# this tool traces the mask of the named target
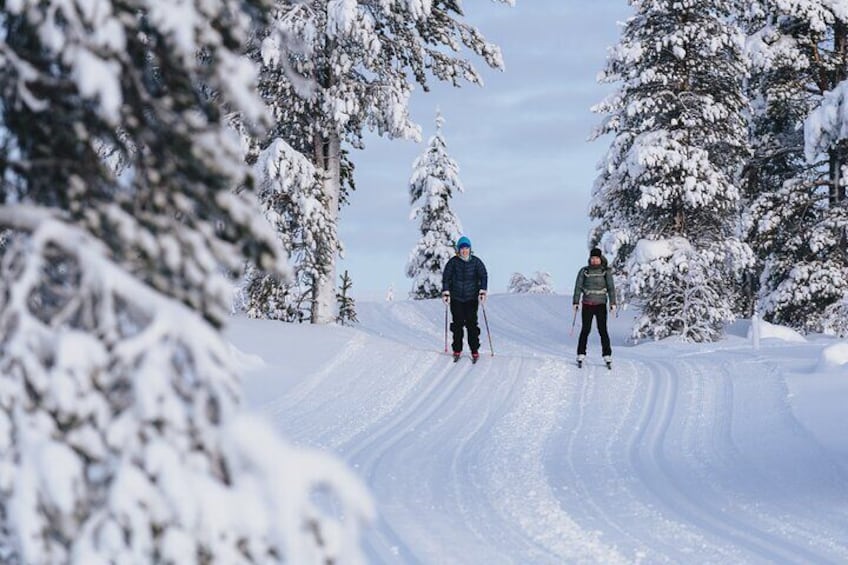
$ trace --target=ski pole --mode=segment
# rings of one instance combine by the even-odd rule
[[[444,350],[446,354],[448,351],[448,304],[449,303],[445,302],[444,326]]]
[[[569,334],[569,336],[573,336],[574,331],[575,327],[577,314],[578,310],[577,308],[574,308],[573,317],[571,328]]]
[[[483,311],[484,322],[486,327],[487,335],[490,346],[491,355],[494,356],[491,334],[489,328],[486,311],[484,302],[481,302],[482,311]]]

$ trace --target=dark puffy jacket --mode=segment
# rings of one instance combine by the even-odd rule
[[[582,293],[582,303],[594,305],[606,304],[608,299],[612,305],[616,305],[615,291],[612,272],[608,269],[605,259],[602,264],[596,267],[591,265],[581,268],[578,273],[574,288],[573,299],[573,304],[578,304],[581,300]]]
[[[488,275],[484,263],[474,255],[470,255],[469,260],[464,262],[459,256],[452,257],[448,262],[443,272],[442,290],[450,292],[451,300],[463,302],[476,300],[480,290],[487,290]]]

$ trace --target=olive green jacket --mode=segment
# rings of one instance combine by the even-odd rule
[[[582,294],[582,303],[589,305],[596,305],[605,304],[609,301],[611,305],[616,305],[615,290],[612,271],[603,265],[596,266],[588,266],[581,268],[578,273],[574,287],[573,304],[576,305],[580,303]]]

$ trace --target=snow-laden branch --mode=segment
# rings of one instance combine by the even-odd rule
[[[64,221],[60,214],[29,206],[0,206],[0,223],[18,232],[2,256],[0,289],[0,370],[3,393],[0,397],[0,495],[9,503],[2,528],[11,532],[15,553],[26,563],[57,562],[83,564],[128,560],[135,562],[194,562],[199,554],[214,555],[217,562],[270,563],[363,560],[358,546],[361,528],[374,517],[373,504],[363,485],[341,464],[327,455],[295,449],[276,437],[268,425],[241,414],[238,374],[228,343],[196,310],[166,297],[111,261],[106,247],[85,230]],[[340,516],[327,509],[327,498],[342,512]],[[65,276],[61,279],[52,278],[57,266]]]
[[[821,154],[836,146],[839,142],[848,139],[848,79],[837,85],[833,90],[825,93],[818,107],[810,113],[804,122],[805,156],[808,162],[813,162]]]

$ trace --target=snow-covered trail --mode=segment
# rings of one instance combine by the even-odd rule
[[[591,365],[579,370],[573,364],[576,336],[567,335],[571,320],[567,296],[493,296],[487,308],[496,356],[490,357],[484,328],[484,355],[474,367],[467,358],[454,365],[444,353],[444,309],[439,301],[360,304],[360,327],[312,329],[307,342],[324,350],[308,363],[303,360],[303,344],[294,343],[287,356],[299,359],[296,375],[286,365],[286,337],[263,354],[263,344],[234,341],[242,352],[260,354],[268,365],[260,371],[286,383],[277,393],[259,377],[248,378],[248,400],[275,420],[285,435],[300,443],[328,448],[347,460],[373,491],[381,517],[365,542],[372,562],[434,563],[697,562],[848,562],[848,451],[823,444],[800,422],[792,408],[786,370],[794,359],[785,347],[780,360],[755,354],[740,337],[711,346],[658,343],[623,347],[625,318],[613,322],[614,370],[600,366],[596,334],[590,342]],[[799,360],[808,357],[811,344],[796,346]]]

